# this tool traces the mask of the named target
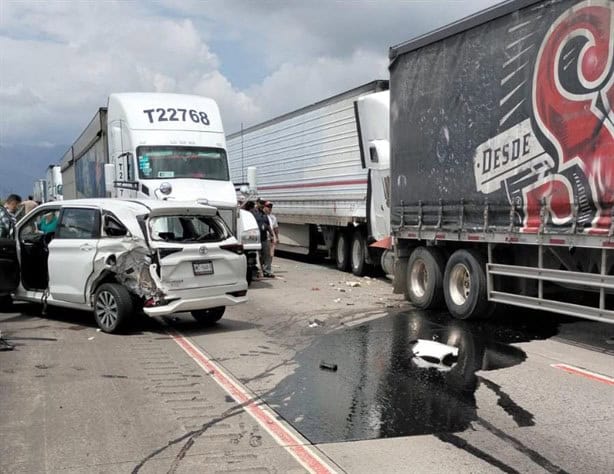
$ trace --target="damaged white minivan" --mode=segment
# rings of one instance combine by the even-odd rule
[[[92,311],[99,327],[106,332],[116,332],[135,314],[142,311],[151,316],[163,316],[188,310],[195,319],[207,324],[215,323],[223,316],[226,306],[247,302],[246,260],[243,249],[215,208],[195,203],[154,200],[81,199],[46,203],[34,209],[18,223],[12,239],[0,239],[0,297],[4,305],[12,299]]]

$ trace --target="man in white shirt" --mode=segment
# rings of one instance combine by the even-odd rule
[[[269,246],[270,248],[271,262],[274,255],[275,250],[276,246],[279,242],[279,229],[278,222],[276,216],[272,212],[273,203],[269,201],[266,201],[263,208],[265,213],[268,217],[271,231],[269,234],[270,245]]]

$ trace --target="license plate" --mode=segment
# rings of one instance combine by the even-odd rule
[[[214,273],[213,267],[213,263],[210,261],[203,261],[201,262],[192,262],[193,270],[194,275],[209,275]]]

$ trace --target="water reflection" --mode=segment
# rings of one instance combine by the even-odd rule
[[[463,431],[477,418],[475,392],[480,381],[475,372],[500,369],[517,365],[526,359],[525,352],[507,343],[531,339],[535,335],[503,332],[497,327],[469,324],[415,311],[381,319],[358,327],[323,336],[296,358],[299,366],[294,374],[286,378],[264,398],[281,415],[313,443]],[[484,379],[484,386],[496,395],[499,404],[521,427],[533,424],[532,415],[517,404],[495,383]],[[321,361],[339,365],[336,372],[320,370]]]

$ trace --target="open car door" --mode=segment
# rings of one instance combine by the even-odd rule
[[[19,263],[17,258],[16,241],[11,238],[0,238],[0,297],[16,290],[19,283]]]

